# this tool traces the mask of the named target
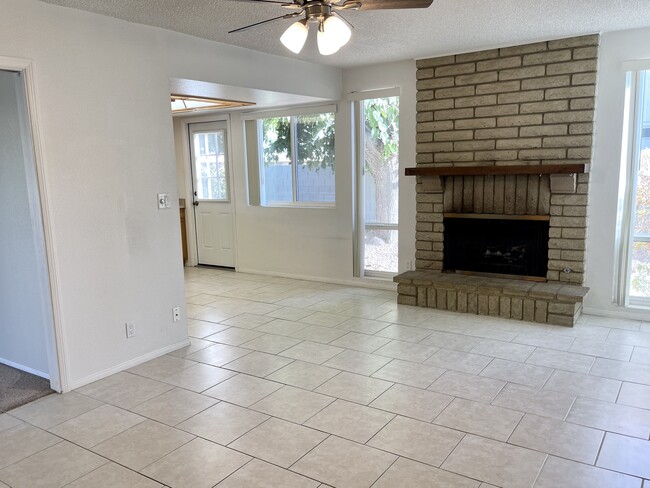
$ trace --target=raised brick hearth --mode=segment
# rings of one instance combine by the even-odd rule
[[[512,174],[476,174],[461,176],[417,176],[416,269],[423,284],[407,283],[411,274],[399,275],[400,303],[526,320],[572,325],[579,314],[586,289],[581,287],[584,281],[589,174],[517,174],[515,168],[536,166],[590,164],[591,158],[599,36],[593,35],[417,61],[417,168],[478,168],[511,166]],[[498,219],[546,218],[549,222],[548,261],[545,277],[548,283],[530,284],[508,279],[495,282],[492,278],[452,277],[444,272],[444,219],[457,214]],[[490,287],[494,283],[500,283],[492,292],[474,293],[477,301],[465,304],[464,287]],[[450,299],[438,299],[438,290],[455,290]],[[512,295],[511,289],[525,289],[534,295]],[[544,296],[536,296],[534,290],[544,290]],[[562,300],[556,292],[562,289]]]

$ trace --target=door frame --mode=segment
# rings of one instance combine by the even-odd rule
[[[185,188],[186,234],[188,249],[188,255],[187,266],[193,267],[198,265],[198,246],[196,230],[196,207],[192,205],[193,199],[193,176],[190,146],[190,124],[221,122],[226,122],[226,144],[228,155],[228,172],[229,196],[232,207],[233,221],[233,237],[235,270],[238,269],[237,223],[236,212],[236,192],[234,182],[234,176],[232,139],[231,118],[229,114],[214,114],[197,117],[186,117],[180,118],[181,138],[183,161],[183,170],[185,178]]]
[[[46,341],[50,381],[51,388],[58,392],[68,391],[69,384],[68,371],[65,352],[66,348],[63,331],[63,322],[60,301],[60,284],[57,269],[56,251],[53,242],[53,235],[44,163],[44,154],[42,149],[40,123],[36,102],[37,98],[34,68],[32,60],[0,56],[0,69],[21,72],[24,78],[25,91],[34,161],[38,190],[43,232],[46,262],[48,272],[50,301],[52,309],[53,330],[46,330]]]

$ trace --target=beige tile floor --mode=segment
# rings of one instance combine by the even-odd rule
[[[72,487],[77,488],[259,488],[264,487],[457,488],[650,488],[650,323],[587,316],[573,329],[397,306],[393,292],[203,269],[186,269],[187,310],[192,345],[61,396],[50,396],[0,416],[0,488]]]

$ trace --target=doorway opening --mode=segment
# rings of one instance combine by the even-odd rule
[[[39,184],[27,93],[25,70],[0,70],[0,230],[0,306],[3,311],[3,318],[0,322],[0,413],[24,404],[61,388],[54,328],[51,289]],[[0,67],[6,64],[0,58]]]

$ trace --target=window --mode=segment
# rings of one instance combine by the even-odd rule
[[[192,132],[192,139],[193,145],[192,150],[194,161],[194,169],[196,181],[195,189],[198,200],[228,200],[227,183],[228,178],[226,165],[225,130],[217,130],[209,132]]]
[[[631,191],[622,190],[626,199],[623,220],[623,270],[621,288],[625,291],[619,301],[623,304],[632,303],[650,305],[650,71],[642,71],[629,74],[628,79],[629,120],[627,128],[627,149],[624,153],[627,159],[629,172],[627,180],[628,187]]]
[[[358,261],[361,263],[360,276],[392,276],[398,272],[398,195],[399,173],[399,96],[363,100],[359,102],[359,117],[358,125],[360,145],[359,150],[360,175],[358,189],[359,227],[360,232]]]
[[[266,118],[257,121],[260,182],[260,203],[265,206],[298,204],[305,205],[327,206],[335,203],[335,129],[334,112],[317,114]]]

